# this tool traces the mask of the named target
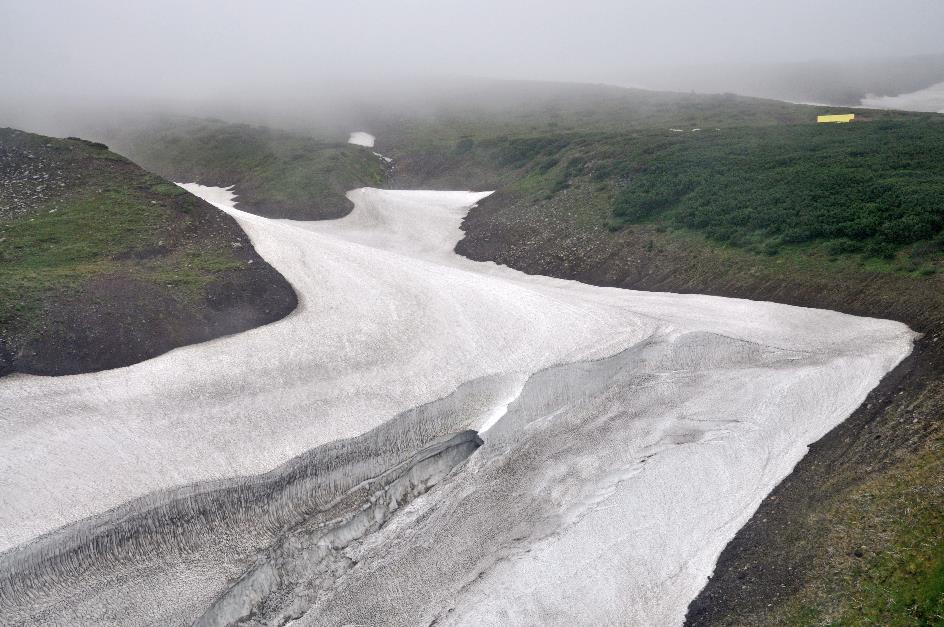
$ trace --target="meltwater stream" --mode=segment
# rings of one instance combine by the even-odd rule
[[[233,191],[184,185],[237,218],[262,256],[287,277],[299,294],[300,308],[286,319],[248,332],[181,349],[124,369],[67,377],[9,376],[0,385],[0,624],[39,624],[300,624],[678,624],[724,546],[814,441],[849,415],[873,386],[910,351],[913,334],[899,323],[761,302],[601,288],[522,273],[454,255],[462,216],[484,193],[360,189],[349,192],[356,209],[343,220],[306,223],[270,220],[236,210]]]

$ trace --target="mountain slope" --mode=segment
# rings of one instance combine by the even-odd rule
[[[822,236],[786,243],[777,232],[751,231],[749,221],[730,222],[739,238],[720,237],[706,225],[686,225],[677,219],[686,215],[675,198],[647,215],[615,214],[615,197],[645,180],[646,169],[676,169],[679,149],[713,164],[730,158],[728,141],[712,141],[714,154],[701,142],[668,138],[640,151],[641,138],[633,138],[620,153],[630,162],[624,176],[594,177],[606,162],[579,158],[590,144],[556,156],[541,155],[521,166],[521,176],[473,209],[463,225],[466,235],[456,250],[474,259],[495,261],[531,273],[574,279],[593,284],[659,291],[708,294],[772,301],[903,321],[924,334],[911,357],[888,376],[851,417],[815,445],[788,478],[768,498],[723,553],[711,581],[689,608],[689,625],[816,624],[934,624],[944,609],[944,540],[941,516],[944,487],[938,467],[944,448],[944,288],[939,175],[941,171],[937,121],[935,128],[909,134],[909,141],[889,131],[878,155],[885,168],[900,159],[900,169],[886,178],[892,197],[906,202],[872,206],[875,229],[862,239],[879,245],[877,251],[844,239],[839,247]],[[809,203],[799,215],[782,202],[746,206],[781,220],[816,218],[816,228],[833,229],[842,224],[829,212],[817,214]],[[696,183],[703,194],[714,195],[712,220],[723,218],[723,194],[750,191],[755,183],[741,178],[733,189],[708,177]],[[809,190],[826,207],[833,207],[859,183],[805,186],[796,178],[788,195]],[[902,211],[916,211],[916,221],[929,226],[914,237],[883,239]],[[836,144],[848,143],[854,136],[874,137],[880,128],[851,128]],[[921,205],[907,189],[915,181],[931,202]],[[835,162],[853,166],[860,157],[850,155]],[[759,153],[750,147],[739,154],[748,161]],[[542,164],[553,157],[560,161],[542,173]],[[853,217],[869,215],[852,203]],[[916,132],[922,121],[902,122]],[[939,166],[926,170],[924,160],[936,160]],[[630,200],[642,206],[638,193]]]
[[[240,331],[279,319],[294,309],[297,301],[291,286],[255,252],[250,241],[233,219],[167,181],[149,173],[102,145],[75,139],[56,139],[9,129],[0,130],[0,373],[69,374],[125,366],[183,345]]]
[[[235,186],[248,211],[268,217],[302,220],[339,218],[350,212],[352,204],[344,195],[349,189],[370,185],[379,186],[385,178],[385,162],[364,148],[340,142],[325,141],[246,124],[227,124],[217,120],[180,119],[149,121],[141,128],[103,133],[109,142],[146,168],[170,179],[224,187]]]

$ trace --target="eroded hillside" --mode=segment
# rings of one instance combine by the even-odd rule
[[[0,140],[0,373],[69,374],[125,366],[183,345],[248,329],[283,317],[297,305],[292,287],[256,253],[249,239],[233,219],[170,182],[147,172],[100,144],[74,139],[58,139],[2,128]]]

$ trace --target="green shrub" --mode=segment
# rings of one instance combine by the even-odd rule
[[[570,143],[566,138],[546,137],[534,137],[532,138],[514,138],[501,140],[498,146],[496,158],[500,165],[516,168],[523,167],[541,155],[552,156],[558,153]]]
[[[613,218],[629,223],[652,221],[701,231],[713,240],[747,248],[759,240],[775,240],[783,244],[802,245],[824,240],[832,255],[863,254],[889,260],[905,247],[924,241],[940,241],[944,251],[944,123],[927,118],[882,124],[862,124],[839,131],[816,124],[759,128],[725,129],[724,133],[679,136],[667,141],[664,137],[637,138],[593,164],[593,180],[609,180],[617,190],[612,203]]]

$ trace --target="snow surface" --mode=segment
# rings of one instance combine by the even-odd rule
[[[375,142],[375,137],[368,133],[359,131],[350,133],[350,136],[348,142],[357,145],[367,147],[373,147]]]
[[[918,91],[894,96],[868,96],[861,101],[862,106],[871,108],[894,109],[900,110],[944,113],[944,81]]]
[[[420,617],[467,624],[681,623],[688,602],[704,584],[722,548],[812,443],[849,415],[884,375],[909,353],[914,333],[899,323],[763,302],[592,287],[468,260],[453,253],[465,211],[488,193],[360,189],[349,192],[355,211],[337,222],[274,221],[234,209],[234,191],[189,184],[182,186],[236,217],[261,255],[289,279],[299,295],[299,309],[281,321],[236,335],[180,349],[123,369],[59,378],[13,375],[0,381],[0,552],[153,491],[198,481],[264,472],[317,445],[366,432],[402,411],[445,397],[473,378],[503,374],[515,395],[463,419],[472,428],[488,427],[484,445],[462,472],[409,505],[386,526],[353,548],[360,566],[344,577],[302,618],[310,624],[338,624],[386,617],[385,622],[419,622]]]

